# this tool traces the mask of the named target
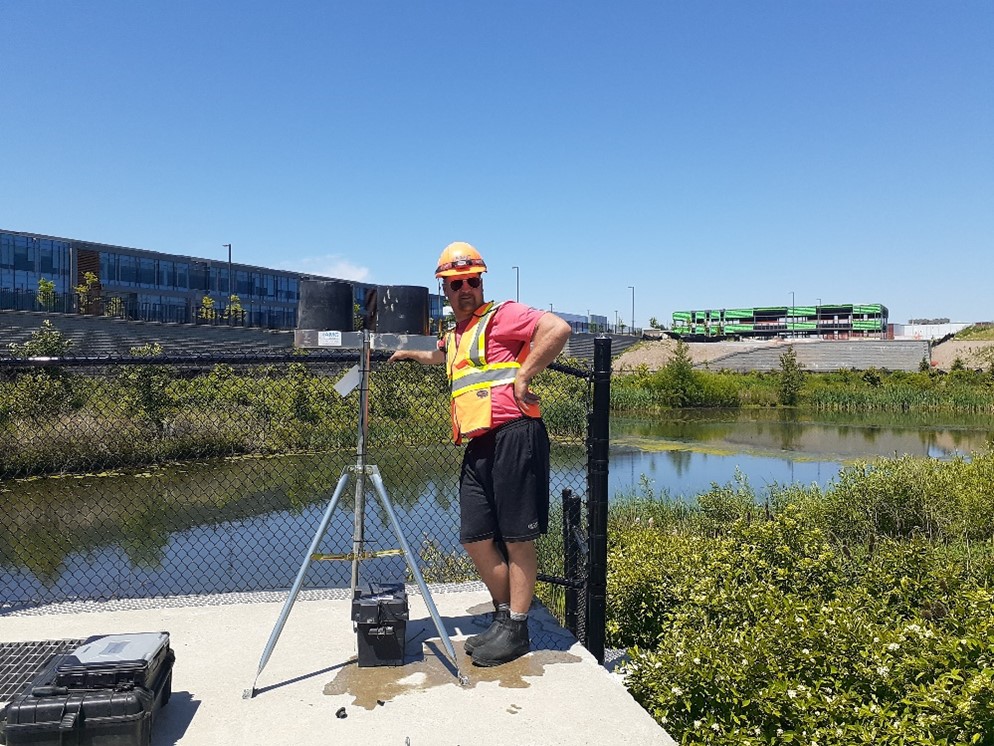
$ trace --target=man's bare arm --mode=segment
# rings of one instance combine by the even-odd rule
[[[426,350],[398,350],[391,355],[387,362],[395,362],[403,360],[411,360],[419,363],[423,365],[440,364],[444,363],[445,359],[445,354],[440,350],[424,351]]]
[[[571,333],[571,329],[568,323],[550,312],[541,316],[534,331],[529,354],[516,375],[514,386],[514,395],[519,407],[524,411],[526,406],[537,404],[539,397],[529,390],[529,384],[532,378],[547,367],[563,349]]]

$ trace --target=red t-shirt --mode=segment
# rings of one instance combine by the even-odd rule
[[[514,301],[509,301],[500,305],[492,317],[487,334],[487,341],[485,353],[487,362],[508,362],[516,360],[522,349],[530,344],[538,321],[545,312]],[[492,402],[492,428],[524,416],[539,417],[537,408],[532,412],[522,412],[515,400],[512,386],[496,386],[491,390]],[[455,328],[455,343],[458,347],[463,332],[472,319],[468,319],[457,324]]]

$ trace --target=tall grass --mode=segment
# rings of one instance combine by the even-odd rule
[[[868,370],[825,373],[804,373],[797,401],[797,407],[818,411],[855,412],[863,411],[922,412],[950,412],[980,414],[994,414],[994,373],[961,370],[942,375],[931,372],[893,372]],[[616,375],[612,383],[612,408],[617,411],[651,413],[670,408],[695,407],[775,407],[783,404],[780,388],[781,374],[760,372],[738,373],[725,371],[685,370],[678,376],[670,369],[653,373],[643,370]]]

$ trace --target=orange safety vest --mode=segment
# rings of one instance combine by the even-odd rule
[[[455,341],[455,330],[448,332],[446,339],[446,369],[451,388],[451,416],[453,440],[459,445],[464,437],[473,437],[482,434],[491,428],[492,416],[492,389],[499,386],[512,386],[518,370],[527,356],[530,345],[525,343],[515,360],[506,362],[487,362],[486,355],[489,326],[494,314],[501,305],[492,302],[482,307],[484,312],[475,314],[462,334],[458,346]],[[537,406],[528,415],[538,417],[540,413]]]

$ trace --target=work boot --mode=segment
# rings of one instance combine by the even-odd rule
[[[493,612],[491,625],[484,632],[471,636],[464,641],[464,649],[468,654],[472,655],[475,649],[481,646],[494,636],[497,632],[499,628],[499,622],[505,619],[509,619],[510,611],[506,609],[498,609]]]
[[[496,623],[497,629],[491,638],[475,649],[472,657],[474,665],[486,667],[501,665],[517,658],[529,652],[530,644],[527,620],[516,621],[509,617]]]

